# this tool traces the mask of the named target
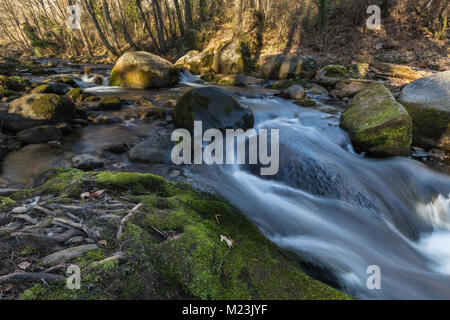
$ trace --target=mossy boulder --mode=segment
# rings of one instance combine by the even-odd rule
[[[35,189],[26,191],[27,195],[50,194],[66,201],[79,199],[79,194],[84,190],[106,190],[108,196],[121,201],[127,200],[131,206],[143,204],[125,223],[122,235],[116,240],[118,224],[111,222],[103,224],[101,237],[109,245],[85,253],[78,257],[69,257],[68,263],[77,265],[84,271],[80,290],[68,290],[65,282],[30,286],[22,295],[22,299],[94,299],[98,300],[145,299],[153,300],[168,299],[208,299],[215,300],[290,299],[350,299],[350,297],[308,276],[301,267],[295,254],[281,249],[264,237],[258,229],[238,210],[225,201],[210,194],[197,192],[186,184],[169,182],[160,177],[148,174],[100,172],[83,172],[71,169],[58,169],[46,174],[48,178],[45,183]],[[221,235],[236,240],[231,249],[221,240]],[[108,259],[119,251],[123,251],[121,259]],[[129,212],[117,213],[123,218]],[[60,260],[50,263],[56,265]]]
[[[440,148],[450,151],[450,71],[446,71],[429,76],[415,81],[404,87],[399,98],[399,102],[407,109],[413,120],[413,137],[415,144],[428,148]]]
[[[28,87],[32,84],[29,81],[23,78],[14,76],[15,77],[9,77],[1,75],[0,76],[0,89],[5,89],[14,91],[21,92],[25,91],[27,87]]]
[[[395,99],[387,86],[381,83],[373,83],[366,89],[355,96],[346,111],[342,113],[341,120],[341,125],[344,130],[348,131],[350,138],[357,149],[379,156],[404,156],[409,155],[412,138],[412,120],[405,108],[399,103]]]
[[[178,69],[170,62],[160,57],[147,52],[139,51],[141,52],[130,52],[123,55],[116,63],[111,73],[110,80],[110,84],[113,86],[119,86],[139,89],[154,88],[169,87],[178,83],[180,78]]]
[[[316,75],[315,79],[319,84],[329,86],[333,86],[346,76],[347,72],[347,70],[344,66],[336,65],[328,65],[320,70]]]
[[[28,119],[39,120],[62,121],[68,121],[73,118],[75,110],[75,106],[71,100],[67,97],[54,94],[30,94],[22,97],[10,103],[9,112],[10,113],[18,114]]]
[[[263,81],[265,80],[245,75],[214,75],[214,78],[212,82],[216,83],[220,85],[230,86],[241,87],[253,86],[257,85],[261,85],[265,82]]]
[[[75,102],[79,103],[82,102],[92,102],[100,100],[100,98],[99,98],[93,94],[85,92],[83,89],[79,88],[75,88],[71,90],[67,93],[68,97]]]
[[[251,53],[247,45],[242,41],[235,39],[222,43],[216,51],[214,55],[213,63],[211,68],[215,73],[220,74],[246,74],[251,72],[253,68],[252,64],[252,60]]]
[[[105,97],[100,100],[99,105],[99,109],[102,110],[108,111],[113,110],[118,110],[121,108],[122,104],[122,102],[120,98],[116,96],[108,96],[110,97]]]
[[[42,84],[33,89],[32,92],[34,94],[46,94],[50,93],[55,94],[57,93],[54,87],[48,84]]]
[[[246,130],[254,127],[254,120],[253,113],[247,108],[239,104],[234,96],[225,90],[220,88],[208,87],[194,89],[186,93],[178,102],[173,112],[173,116],[174,120],[179,127],[185,128],[191,130],[193,129],[194,121],[202,121],[204,131],[213,128],[221,130],[230,129],[235,129],[240,128]]]

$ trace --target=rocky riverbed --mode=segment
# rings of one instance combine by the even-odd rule
[[[176,127],[190,128],[192,120],[202,120],[210,127],[230,128],[253,127],[258,117],[248,106],[242,107],[242,100],[262,99],[295,103],[299,114],[310,110],[330,118],[329,127],[342,126],[347,132],[357,152],[372,157],[400,156],[415,158],[442,172],[450,172],[448,129],[450,73],[432,75],[403,66],[376,63],[362,73],[360,66],[327,66],[315,68],[309,63],[297,61],[267,63],[259,74],[245,75],[246,66],[239,63],[238,57],[226,55],[226,63],[209,51],[188,53],[176,65],[203,75],[203,81],[186,70],[180,71],[165,60],[142,54],[122,58],[116,66],[71,64],[60,60],[33,60],[9,62],[15,67],[0,78],[1,118],[0,155],[2,166],[0,181],[0,289],[3,298],[160,299],[317,299],[340,299],[348,296],[310,277],[307,273],[342,289],[342,284],[329,270],[274,245],[239,211],[222,198],[198,191],[213,191],[169,160],[173,144],[169,136]],[[67,267],[72,263],[82,267],[84,277],[82,290],[70,291],[62,283]],[[402,91],[385,81],[387,77],[415,80]],[[429,99],[415,99],[416,90],[433,93],[434,104],[427,105]],[[236,44],[226,43],[226,49],[235,52]],[[110,70],[113,84],[125,86],[109,86]]]

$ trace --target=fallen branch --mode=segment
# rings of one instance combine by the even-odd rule
[[[61,282],[66,280],[66,277],[59,275],[52,274],[48,273],[29,273],[25,272],[23,273],[15,273],[3,276],[0,277],[0,285],[5,283],[16,282],[22,282],[27,281],[38,282],[42,281],[49,282]]]
[[[123,229],[128,220],[133,216],[133,214],[137,212],[142,205],[142,203],[139,204],[134,207],[134,208],[129,211],[128,215],[124,217],[121,221],[118,232],[117,231],[116,239],[120,239],[122,237],[123,233]]]

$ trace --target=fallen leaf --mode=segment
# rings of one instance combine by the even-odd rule
[[[31,263],[25,261],[20,263],[19,263],[18,267],[22,270],[24,270],[28,269],[31,265]]]
[[[254,258],[251,258],[251,261],[255,262],[259,262],[259,260]]]
[[[219,217],[222,217],[220,216],[222,215],[218,214],[216,215],[215,216],[215,217],[217,224],[220,224]]]
[[[232,248],[233,247],[233,243],[234,241],[230,239],[225,236],[221,235],[220,237],[220,241],[222,242],[225,241],[229,248]]]
[[[106,247],[107,247],[108,244],[106,240],[102,240],[98,241],[98,244],[103,246]]]
[[[80,197],[81,197],[82,200],[86,200],[95,199],[101,198],[104,194],[106,190],[101,190],[99,191],[94,191],[82,193]]]
[[[14,285],[10,284],[4,289],[4,292],[8,292],[12,290],[14,287]]]

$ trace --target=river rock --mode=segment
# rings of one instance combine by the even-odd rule
[[[130,150],[129,155],[130,160],[138,162],[147,162],[155,164],[170,164],[171,158],[172,143],[170,134],[166,134],[161,136],[152,137],[143,142],[140,143],[134,147]]]
[[[50,141],[59,140],[61,137],[61,131],[55,126],[48,125],[32,128],[22,131],[17,134],[17,139],[24,144],[37,144],[46,143]]]
[[[47,256],[42,259],[42,264],[46,266],[52,266],[60,264],[79,257],[88,252],[94,250],[98,249],[98,246],[94,244],[90,244],[88,245],[84,245],[71,248],[59,251]]]
[[[61,121],[68,121],[73,118],[75,111],[75,106],[71,100],[67,97],[54,94],[32,94],[30,95],[24,96],[10,103],[9,108],[9,113],[13,113],[18,114],[28,119],[38,120]]]
[[[370,65],[370,70],[379,75],[396,78],[401,78],[410,80],[414,80],[418,79],[422,77],[419,73],[413,70],[409,66],[387,63],[373,61]]]
[[[254,119],[252,111],[248,108],[240,105],[232,94],[225,90],[220,88],[208,87],[194,89],[186,93],[178,102],[173,112],[173,116],[174,120],[179,127],[185,128],[191,130],[193,129],[194,121],[202,121],[204,130],[213,128],[221,130],[236,128],[240,128],[246,130],[254,127]]]
[[[103,167],[104,163],[97,157],[89,154],[80,154],[72,159],[73,165],[74,167],[78,169],[87,171],[97,169]]]
[[[320,70],[316,75],[315,80],[320,84],[327,86],[333,86],[346,76],[348,70],[344,67],[339,65],[328,65]]]
[[[287,99],[300,100],[305,98],[306,96],[306,92],[304,88],[300,85],[294,85],[284,90],[279,94],[280,96],[281,97]]]
[[[349,108],[341,115],[341,125],[349,134],[350,138],[357,149],[368,152],[375,155],[386,156],[404,156],[409,155],[412,138],[412,120],[405,108],[399,103],[395,99],[387,86],[382,83],[373,83],[365,90],[356,95],[351,102]]]
[[[272,56],[266,59],[262,65],[260,72],[261,76],[267,79],[279,80],[280,79],[292,79],[300,77],[309,79],[314,77],[317,69],[317,63],[314,59],[308,58],[293,57],[289,57],[284,55],[275,55],[277,56]]]
[[[232,39],[234,40],[227,41],[221,44],[214,56],[212,67],[213,71],[218,74],[243,74],[250,73],[252,69],[252,64],[251,53],[249,49],[246,44],[242,41],[236,39]]]
[[[26,91],[24,90],[32,84],[27,80],[19,77],[9,77],[1,75],[0,76],[0,89],[5,89],[19,92]]]
[[[362,81],[350,81],[342,80],[336,84],[336,90],[333,91],[332,94],[341,99],[354,97],[355,95],[364,90],[370,85],[370,82]]]
[[[178,83],[180,78],[179,71],[172,63],[160,57],[147,52],[139,51],[141,52],[130,52],[123,55],[116,63],[111,73],[110,80],[110,84],[113,86],[119,86],[138,89],[167,87],[172,86]]]
[[[240,87],[245,87],[249,86],[262,85],[264,82],[264,80],[250,76],[242,75],[215,75],[214,78],[214,82],[220,85],[226,85]]]
[[[100,100],[99,105],[99,109],[102,110],[107,111],[114,110],[118,110],[121,108],[122,104],[122,102],[120,98],[115,96],[111,96],[109,97],[105,97]]]
[[[432,75],[415,81],[404,87],[400,95],[399,100],[408,111],[413,120],[413,138],[415,143],[426,148],[437,148],[450,151],[450,71],[437,73]]]
[[[204,51],[200,53],[197,51],[191,51],[177,61],[176,64],[177,67],[184,68],[197,75],[209,73],[211,69],[213,63],[214,57],[214,49],[209,48],[204,50]]]

